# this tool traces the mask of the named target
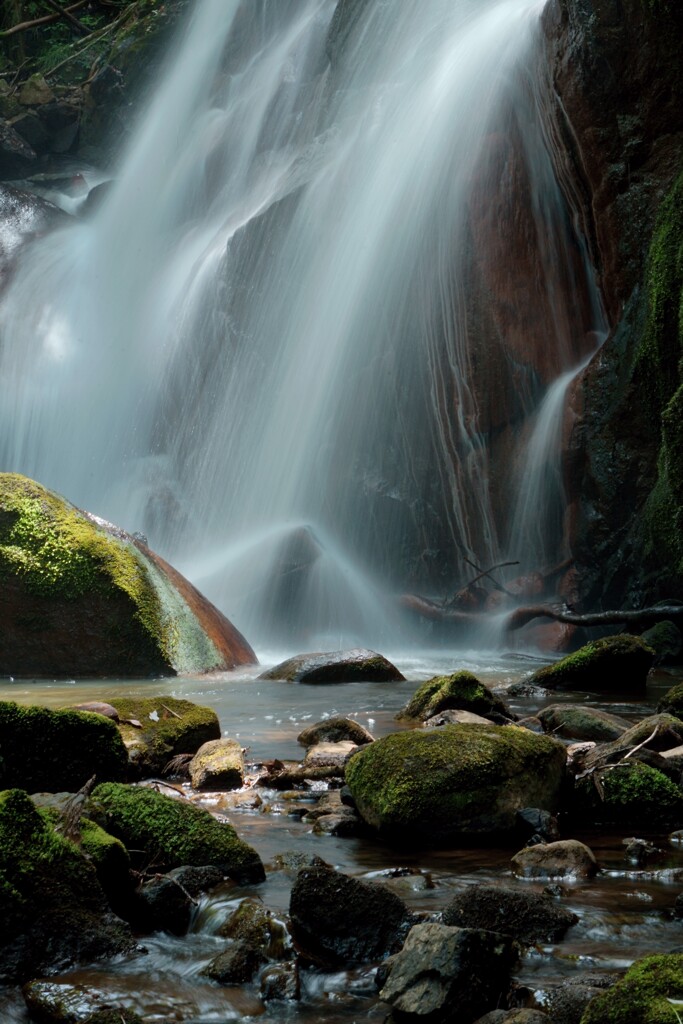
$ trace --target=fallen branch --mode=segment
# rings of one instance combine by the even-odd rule
[[[42,16],[32,20],[19,23],[5,30],[0,31],[0,38],[6,38],[16,34],[22,32],[38,27],[56,22],[63,16],[68,16],[74,11],[86,5],[89,0],[78,0],[78,2],[73,4],[66,8],[60,8],[58,13]],[[86,27],[85,31],[90,32]],[[80,22],[76,22],[83,27]]]
[[[55,0],[42,0],[42,2],[55,11],[58,18],[62,17],[66,20],[82,35],[89,35],[91,30],[70,13],[69,8],[64,8]]]
[[[669,605],[653,606],[635,610],[611,610],[593,613],[576,613],[562,605],[523,606],[511,612],[507,622],[507,630],[512,631],[520,628],[535,618],[548,618],[556,621],[579,626],[623,625],[636,624],[645,627],[666,619],[683,620],[683,605]]]
[[[280,790],[292,789],[295,785],[300,785],[308,781],[317,781],[344,778],[344,769],[327,766],[312,767],[288,768],[261,776],[257,781],[257,785]]]

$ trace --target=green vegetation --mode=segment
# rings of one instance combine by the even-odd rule
[[[517,809],[527,805],[554,810],[563,778],[566,756],[564,746],[556,740],[513,726],[457,724],[437,729],[395,733],[376,741],[351,757],[346,768],[346,779],[359,812],[367,822],[383,831],[404,833],[404,838],[445,838],[465,832],[493,832],[511,828]]]
[[[671,714],[680,719],[683,719],[683,682],[671,687],[657,705],[657,712],[667,713]]]
[[[427,681],[420,686],[406,706],[399,711],[396,717],[400,719],[411,719],[423,721],[447,709],[460,709],[484,716],[493,712],[508,715],[505,705],[482,683],[469,671],[460,671],[451,675],[435,677]]]
[[[647,820],[649,827],[678,827],[683,817],[683,793],[677,785],[661,772],[646,764],[635,761],[596,772],[603,793],[599,793],[591,775],[577,782],[574,798],[574,813],[581,824],[617,825],[627,827],[637,827]]]
[[[113,722],[100,715],[66,710],[59,711],[37,706],[24,707],[12,702],[0,702],[0,786],[17,787],[33,792],[77,791],[95,774],[100,781],[126,779],[128,771],[128,755],[118,730]]]
[[[581,1017],[581,1024],[680,1024],[680,1018],[668,999],[683,999],[683,954],[664,954],[651,956],[635,962],[617,984],[593,998]]]
[[[115,783],[103,783],[92,792],[93,806],[99,805],[104,813],[106,830],[121,839],[130,851],[141,851],[146,866],[153,865],[156,870],[169,870],[174,867],[186,865],[200,866],[213,865],[220,867],[226,874],[238,880],[254,882],[262,881],[265,876],[262,863],[256,851],[240,839],[232,826],[218,821],[207,811],[183,799],[174,799],[150,788],[129,786]]]
[[[647,674],[653,663],[655,653],[640,638],[624,634],[590,642],[574,653],[534,673],[530,680],[534,684],[552,689],[589,689],[643,688]]]
[[[184,700],[162,695],[148,698],[116,698],[116,706],[120,719],[140,721],[141,729],[121,721],[119,729],[128,750],[133,768],[138,776],[160,773],[173,756],[183,753],[195,753],[203,743],[220,738],[221,732],[218,717],[213,709]]]

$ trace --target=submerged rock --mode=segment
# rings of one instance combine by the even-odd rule
[[[562,689],[600,691],[644,690],[647,675],[654,662],[654,652],[638,637],[625,634],[593,641],[552,665],[547,666],[535,672],[528,682],[549,689]]]
[[[264,880],[265,874],[260,858],[254,849],[240,839],[232,825],[217,820],[207,811],[181,798],[175,799],[145,787],[106,783],[94,788],[91,804],[95,812],[100,809],[105,829],[122,841],[130,851],[134,851],[146,861],[152,860],[159,870],[188,865],[199,866],[212,865],[220,868],[230,877],[240,882],[259,882]]]
[[[565,770],[566,752],[561,742],[512,726],[459,724],[435,729],[395,733],[378,740],[351,757],[346,768],[346,780],[359,813],[373,827],[407,841],[446,840],[464,833],[481,833],[505,831],[514,828],[516,811],[530,805],[553,812],[557,807]]]
[[[569,927],[578,921],[577,915],[563,907],[548,894],[508,889],[487,885],[472,885],[452,899],[443,911],[442,920],[446,925],[502,932],[523,943],[555,942],[561,939]]]
[[[203,672],[256,662],[254,652],[230,622],[175,570],[132,536],[76,508],[63,498],[23,476],[4,473],[0,475],[0,569],[3,581],[0,598],[0,673],[15,675],[83,676],[175,675],[180,672]]]
[[[450,675],[434,677],[421,685],[408,703],[396,715],[397,719],[417,720],[424,722],[441,712],[448,710],[463,710],[485,717],[497,716],[496,721],[500,719],[509,720],[513,717],[502,700],[492,693],[489,688],[468,671],[460,671]]]
[[[290,916],[293,939],[305,956],[314,962],[330,966],[379,960],[398,949],[414,920],[414,916],[404,902],[384,886],[359,880],[324,867],[311,867],[299,871],[291,891]]]
[[[344,651],[305,654],[294,657],[261,674],[261,679],[274,679],[308,683],[325,683],[371,681],[399,681],[405,679],[398,669],[380,654],[363,648],[355,648]]]
[[[492,932],[448,926],[436,923],[415,924],[411,930],[402,949],[390,962],[380,995],[393,1009],[392,1020],[403,1024],[424,1020],[431,1024],[455,1020],[472,1021],[479,1015],[496,1006],[507,986],[511,969],[516,958],[516,952],[509,937]]]

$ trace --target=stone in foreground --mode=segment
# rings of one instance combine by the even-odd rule
[[[431,1024],[454,1020],[470,1021],[497,1005],[506,988],[515,957],[512,941],[507,937],[494,932],[452,927],[436,923],[416,924],[411,930],[402,949],[391,961],[380,997],[392,1006],[394,1021],[427,1021]]]
[[[516,811],[531,806],[554,812],[557,808],[565,770],[566,754],[564,746],[556,740],[513,726],[447,725],[435,730],[414,730],[392,734],[376,741],[352,756],[346,767],[346,780],[358,811],[365,821],[383,833],[408,841],[447,840],[462,834],[506,832],[514,827]]]
[[[581,1024],[680,1024],[680,1006],[683,1001],[683,954],[662,954],[648,957],[637,961],[629,968],[624,977],[608,990],[594,997],[589,1003],[581,1019]]]
[[[148,676],[230,669],[257,661],[252,649],[230,622],[175,570],[141,542],[121,530],[76,508],[63,498],[21,475],[0,473],[0,673],[12,675],[65,676]]]
[[[244,784],[245,763],[241,745],[236,739],[222,738],[209,741],[201,746],[189,764],[189,773],[193,788],[198,791],[227,790],[240,789]]]
[[[367,681],[402,681],[404,677],[395,666],[380,654],[363,648],[355,648],[346,651],[322,652],[298,655],[261,674],[259,678],[308,683],[333,683]]]

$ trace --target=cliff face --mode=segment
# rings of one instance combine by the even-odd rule
[[[573,402],[576,419],[568,450],[568,490],[572,496],[573,546],[585,605],[619,606],[653,601],[680,592],[683,581],[683,544],[680,519],[683,500],[680,414],[683,398],[680,358],[683,353],[680,312],[683,260],[681,242],[683,223],[683,112],[680,51],[683,17],[680,6],[661,0],[550,0],[543,18],[560,123],[564,137],[564,159],[582,210],[583,226],[597,270],[611,331],[604,345],[576,385]]]

